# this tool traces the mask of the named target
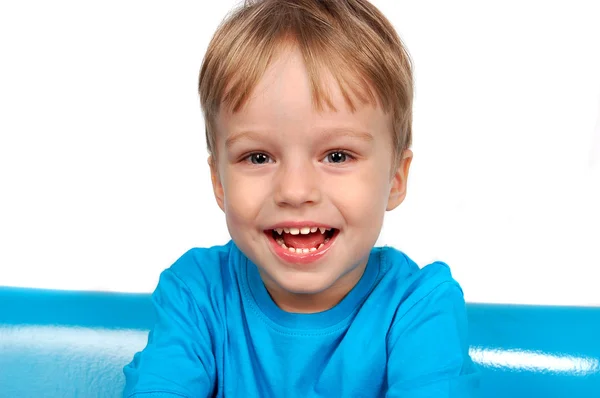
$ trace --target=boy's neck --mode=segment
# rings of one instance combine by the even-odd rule
[[[267,291],[277,306],[284,311],[291,313],[302,313],[306,314],[324,312],[334,307],[341,302],[360,280],[366,268],[367,259],[358,266],[354,268],[336,281],[334,285],[322,292],[311,294],[293,293],[285,290],[276,284],[267,276],[263,272],[259,270],[262,279]]]

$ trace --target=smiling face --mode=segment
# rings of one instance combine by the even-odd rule
[[[301,54],[295,48],[284,52],[271,64],[242,109],[234,113],[223,108],[216,117],[216,159],[209,159],[215,196],[226,217],[229,232],[235,243],[259,269],[266,288],[280,308],[292,312],[319,312],[335,306],[352,288],[362,276],[369,254],[379,235],[385,211],[395,208],[404,200],[407,179],[412,153],[407,149],[399,164],[394,164],[391,119],[377,106],[366,105],[350,112],[336,84],[328,84],[332,101],[337,111],[326,109],[320,112],[314,107],[307,73]]]

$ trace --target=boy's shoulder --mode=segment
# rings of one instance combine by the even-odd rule
[[[453,279],[450,267],[446,262],[438,260],[429,263],[421,267],[404,252],[393,247],[389,246],[383,246],[372,249],[374,253],[379,254],[382,270],[382,274],[388,275],[398,281],[417,279],[421,279],[432,280],[440,282],[448,281],[457,282]]]
[[[433,261],[421,267],[407,255],[403,252],[395,248],[388,246],[375,248],[374,251],[379,252],[381,268],[377,290],[384,291],[391,291],[396,298],[397,302],[406,305],[420,301],[435,291],[448,290],[456,290],[462,295],[462,289],[457,281],[453,277],[450,267],[446,262],[440,261]]]
[[[227,244],[208,247],[199,247],[191,248],[182,255],[168,268],[162,272],[172,273],[191,288],[212,286],[216,287],[220,284],[215,282],[226,280],[233,270],[230,264],[234,264],[239,260],[233,242],[229,241]]]

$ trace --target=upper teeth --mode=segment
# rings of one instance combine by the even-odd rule
[[[331,228],[317,227],[311,227],[293,228],[289,228],[285,227],[283,228],[276,228],[275,230],[280,236],[283,232],[288,233],[289,233],[293,235],[303,234],[307,234],[316,232],[318,230],[323,234],[327,231],[331,231]]]

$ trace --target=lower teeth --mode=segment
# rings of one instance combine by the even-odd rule
[[[285,249],[286,249],[293,253],[297,253],[306,254],[310,252],[314,252],[322,248],[330,239],[331,238],[325,238],[324,243],[320,244],[317,248],[298,248],[298,249],[291,247],[287,247],[284,242],[283,239],[280,238],[275,241],[279,244],[279,245]]]

